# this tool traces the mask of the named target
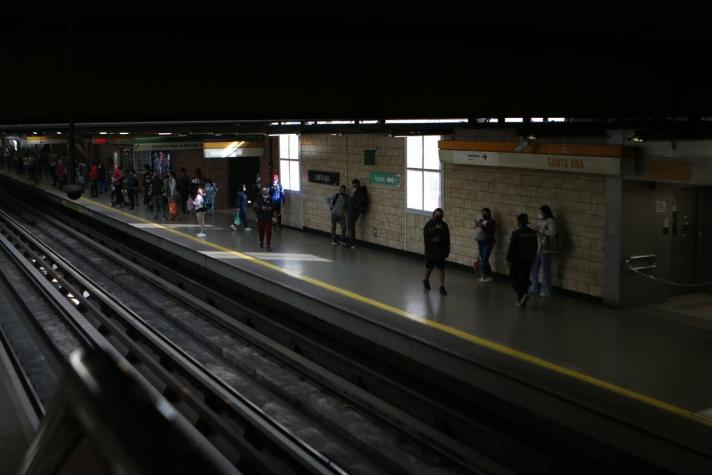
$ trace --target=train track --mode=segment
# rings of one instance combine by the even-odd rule
[[[106,237],[89,236],[50,216],[20,209],[23,223],[6,213],[0,213],[0,226],[7,249],[13,248],[71,303],[90,325],[124,354],[129,361],[241,470],[250,473],[508,473],[507,469],[349,382],[266,337],[240,320],[259,318],[259,312],[238,306],[243,318],[234,318],[191,294],[201,286],[199,280],[183,277],[182,288],[166,280],[143,256],[122,256]],[[67,347],[82,345],[78,340]]]

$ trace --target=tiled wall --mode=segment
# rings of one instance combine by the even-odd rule
[[[444,198],[445,220],[449,224],[452,236],[451,261],[471,266],[475,257],[476,245],[473,236],[474,222],[483,207],[490,207],[498,224],[497,243],[492,259],[493,269],[504,274],[507,270],[505,260],[507,245],[518,213],[527,212],[534,223],[540,204],[549,204],[558,218],[563,252],[555,258],[553,266],[553,282],[555,286],[601,297],[603,280],[604,201],[604,180],[603,176],[517,169],[504,169],[446,164],[444,168]],[[361,219],[357,228],[357,237],[366,241],[418,253],[423,253],[422,229],[429,216],[405,213],[405,139],[374,135],[333,136],[329,135],[301,135],[302,193],[292,195],[284,212],[286,224],[328,231],[330,226],[328,199],[339,187],[308,183],[308,169],[340,173],[341,183],[350,185],[352,178],[358,178],[367,185],[371,203],[369,213]],[[373,171],[401,173],[401,188],[392,188],[368,184],[368,173]],[[363,155],[365,149],[376,149],[376,166],[365,166]]]

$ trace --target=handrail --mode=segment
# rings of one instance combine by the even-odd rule
[[[89,467],[92,473],[121,473],[142,474],[165,473],[199,473],[236,474],[241,473],[220,453],[152,387],[141,378],[126,360],[112,352],[99,348],[75,350],[70,357],[66,372],[56,398],[42,422],[40,429],[18,470],[17,475],[51,474],[60,472],[79,473]]]

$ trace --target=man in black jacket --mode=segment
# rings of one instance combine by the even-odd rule
[[[352,180],[352,184],[354,191],[348,206],[349,239],[347,247],[352,248],[356,247],[355,240],[355,232],[356,222],[360,215],[366,212],[368,204],[368,197],[366,188],[361,186],[359,179]]]
[[[510,275],[513,287],[517,295],[517,306],[524,307],[528,298],[528,290],[530,283],[530,275],[532,266],[537,253],[538,244],[537,241],[537,233],[528,226],[528,216],[523,213],[517,216],[518,227],[512,232],[507,255],[507,261],[510,268]]]
[[[450,252],[450,237],[448,225],[443,221],[444,211],[440,208],[436,208],[433,213],[433,218],[426,223],[424,230],[425,256],[426,261],[425,265],[426,269],[425,277],[423,283],[425,289],[430,290],[429,278],[433,268],[436,267],[440,270],[440,294],[447,295],[444,285],[445,276],[444,269],[445,261]]]

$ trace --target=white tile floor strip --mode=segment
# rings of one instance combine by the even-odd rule
[[[158,229],[163,227],[176,228],[199,228],[200,226],[196,224],[174,224],[163,222],[158,222],[154,223],[128,223],[132,226],[141,229]],[[223,230],[224,228],[220,227],[216,227],[213,225],[206,225],[206,228],[213,230]]]
[[[334,261],[310,254],[294,253],[259,252],[245,252],[247,255],[264,260],[283,261],[297,261],[320,262],[332,262]],[[240,259],[243,258],[239,255],[227,252],[217,251],[200,251],[200,253],[217,259]]]

